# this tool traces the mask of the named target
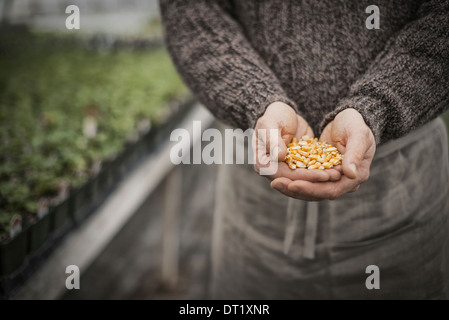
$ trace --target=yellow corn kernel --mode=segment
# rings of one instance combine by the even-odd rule
[[[308,152],[313,148],[311,147],[310,147],[306,145],[304,146],[302,146],[302,150]]]
[[[333,165],[331,163],[327,162],[323,163],[322,165],[325,169],[329,169],[333,167]]]
[[[316,163],[313,165],[308,167],[308,169],[319,169],[320,165],[321,164]]]
[[[319,170],[329,169],[336,165],[339,165],[344,156],[340,154],[336,148],[329,144],[323,142],[319,142],[317,138],[311,138],[307,136],[303,136],[299,141],[295,138],[288,145],[287,154],[284,160],[290,168],[294,169],[298,168],[321,169]]]
[[[296,163],[296,167],[299,168],[303,168],[307,167],[306,164],[302,163],[304,162],[299,161],[297,162]]]

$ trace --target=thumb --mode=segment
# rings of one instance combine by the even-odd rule
[[[272,161],[280,162],[284,160],[287,152],[287,145],[293,137],[293,133],[289,133],[284,130],[278,126],[276,122],[270,123],[267,125],[259,127],[261,128],[256,129],[257,131],[258,148],[260,151],[264,150],[265,154],[269,155]]]
[[[272,140],[273,136],[270,136],[270,144],[271,145],[267,146],[267,150],[270,150],[270,154],[271,160],[272,161],[282,162],[284,160],[287,153],[287,145],[291,139],[292,139],[293,135],[288,135],[283,138],[280,132],[280,130],[278,130],[278,134],[274,137],[276,138]]]
[[[355,179],[358,173],[358,169],[363,159],[368,148],[368,144],[364,134],[357,134],[357,132],[351,132],[347,140],[346,145],[346,149],[342,163],[342,168],[344,175],[351,179]]]
[[[257,133],[259,143],[263,143],[262,150],[265,150],[266,154],[270,155],[272,161],[283,161],[286,154],[286,146],[296,132],[298,124],[298,120],[295,111],[289,106],[283,103],[272,103],[267,109],[265,113],[258,121],[256,125],[256,129],[264,129]]]

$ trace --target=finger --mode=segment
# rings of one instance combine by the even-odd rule
[[[270,183],[271,187],[281,193],[289,197],[294,198],[301,200],[308,201],[317,201],[321,200],[321,199],[309,196],[309,195],[291,191],[285,186],[288,186],[292,181],[287,178],[283,177],[279,178],[277,178]]]
[[[336,181],[340,180],[342,175],[341,167],[340,165],[337,167],[335,167],[331,169],[327,169],[325,170],[329,175],[329,181]]]
[[[279,165],[278,152],[279,154],[279,146],[275,147],[274,153],[270,154],[270,153],[267,149],[267,147],[264,142],[263,143],[261,138],[256,141],[256,152],[254,164],[255,171],[260,174],[265,175],[276,173]],[[282,156],[282,160],[284,159]],[[282,141],[281,144],[282,146]]]
[[[333,122],[330,122],[323,130],[319,139],[320,142],[329,143],[327,144],[332,144],[331,134],[332,126]]]
[[[342,162],[342,167],[344,175],[354,180],[357,176],[358,167],[359,167],[368,149],[368,137],[364,131],[354,130],[350,132],[346,144],[346,149],[343,161]]]
[[[278,117],[270,117],[268,116],[260,118],[258,124],[257,129],[264,129],[266,130],[265,134],[262,134],[261,137],[263,141],[267,146],[267,150],[273,150],[276,146],[276,145],[282,141],[284,145],[288,144],[290,142],[297,130],[298,124],[298,117],[293,116],[286,119],[284,117],[281,121]],[[291,110],[290,106],[287,110]]]
[[[257,151],[256,160],[254,165],[256,172],[258,172],[259,173],[261,168],[267,168],[270,166],[271,160],[269,156],[270,155],[267,155],[265,151],[259,148]]]
[[[340,165],[336,165],[338,166],[333,166],[335,167],[331,168],[341,173],[342,174],[343,173],[342,168],[342,166]]]
[[[305,168],[298,168],[293,170],[288,167],[285,163],[279,163],[278,171],[273,175],[270,176],[271,179],[275,179],[281,177],[285,177],[293,181],[296,180],[303,180],[312,182],[316,182],[337,181],[341,179],[342,175],[341,170],[341,165],[338,169],[315,170],[309,170]]]
[[[314,198],[323,199],[335,199],[344,194],[349,192],[359,185],[357,181],[349,178],[344,175],[339,181],[335,182],[312,182],[300,180],[297,181],[293,181],[288,185],[287,190],[292,192],[304,194]]]
[[[274,161],[282,162],[284,160],[287,153],[287,147],[286,143],[281,135],[281,134],[280,130],[277,130],[278,134],[275,140],[273,142],[270,136],[270,143],[269,147],[271,160]],[[292,136],[288,135],[288,141],[290,140]]]
[[[330,170],[309,170],[305,168],[290,169],[285,162],[280,162],[276,171],[273,175],[269,175],[269,178],[273,180],[280,177],[285,177],[293,181],[296,180],[304,180],[314,182],[322,182],[330,180],[330,176],[328,172],[326,172]]]
[[[284,192],[286,189],[287,191],[287,186],[293,181],[289,179],[284,177],[280,177],[275,179],[270,183],[270,187],[279,191],[280,192]]]
[[[307,128],[306,135],[308,135],[310,137],[314,137],[314,134],[312,129],[308,126]]]
[[[253,160],[254,168],[257,173],[260,173],[260,169],[261,167],[265,167],[269,165],[269,158],[264,147],[260,144],[256,134],[255,131],[252,137],[252,139],[251,147],[252,147]]]
[[[286,155],[287,148],[286,143],[291,140],[293,135],[289,134],[282,136],[281,130],[276,128],[260,128],[256,129],[257,143],[260,149],[264,150],[266,154],[269,154],[273,161],[283,161]]]
[[[297,139],[301,139],[303,137],[302,136],[306,135],[312,138],[314,137],[314,135],[313,131],[304,118],[303,118],[298,115],[297,116],[297,129],[295,135],[295,136]]]

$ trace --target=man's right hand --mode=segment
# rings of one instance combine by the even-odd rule
[[[271,186],[286,195],[298,199],[310,201],[316,201],[328,199],[335,199],[347,193],[356,191],[361,183],[365,182],[369,176],[370,166],[376,150],[376,145],[373,133],[366,124],[361,114],[353,108],[347,108],[339,113],[332,122],[327,125],[323,131],[320,140],[327,143],[334,145],[344,156],[341,168],[343,175],[339,181],[333,181],[316,183],[302,180],[293,181],[286,178],[277,178],[271,182]]]
[[[305,135],[312,137],[314,136],[313,131],[305,119],[296,114],[295,110],[287,104],[280,102],[274,102],[268,106],[264,114],[258,120],[255,127],[255,132],[252,143],[255,156],[255,163],[254,167],[256,172],[260,173],[261,168],[269,166],[271,161],[278,161],[278,170],[273,175],[265,175],[268,179],[273,180],[277,178],[285,178],[292,181],[297,180],[303,180],[313,182],[336,181],[341,178],[341,173],[340,168],[323,170],[309,170],[302,168],[294,170],[290,169],[287,164],[283,161],[286,155],[288,142],[289,144],[294,136],[298,139]],[[270,139],[270,129],[276,129],[277,135],[277,139]],[[263,132],[258,130],[264,129]]]

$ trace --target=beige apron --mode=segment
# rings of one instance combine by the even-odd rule
[[[378,147],[371,168],[370,180],[362,184],[358,192],[347,194],[333,201],[309,202],[289,198],[270,188],[268,180],[256,174],[251,165],[220,165],[217,181],[212,253],[212,280],[211,297],[217,299],[418,299],[445,298],[449,274],[447,259],[448,254],[449,176],[448,145],[445,126],[439,118],[403,137],[389,142]],[[370,265],[378,266],[380,271],[380,289],[367,289],[365,282],[368,276],[365,269]]]

